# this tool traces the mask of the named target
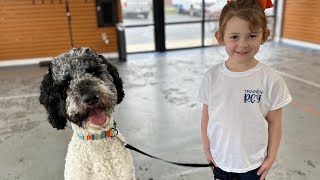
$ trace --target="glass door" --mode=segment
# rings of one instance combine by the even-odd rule
[[[200,47],[204,46],[204,38],[207,33],[212,34],[210,31],[206,29],[204,17],[206,16],[205,12],[206,8],[212,6],[217,0],[166,0],[165,3],[165,15],[166,37],[166,48],[169,49],[187,48],[194,47]]]
[[[127,52],[129,53],[147,51],[155,51],[154,38],[154,28],[153,9],[152,0],[121,0],[121,7],[123,20],[123,24],[125,27],[126,44]]]

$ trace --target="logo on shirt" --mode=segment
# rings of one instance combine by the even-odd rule
[[[244,90],[244,103],[258,103],[260,102],[263,91],[261,90]]]

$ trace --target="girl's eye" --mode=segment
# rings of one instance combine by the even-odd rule
[[[229,38],[233,39],[237,39],[239,37],[237,36],[232,36]]]
[[[249,38],[256,38],[258,36],[254,35],[250,35]]]

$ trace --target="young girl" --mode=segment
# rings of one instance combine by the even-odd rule
[[[282,108],[289,103],[292,99],[288,90],[282,78],[273,70],[260,62],[254,57],[271,33],[267,28],[267,20],[263,9],[271,5],[265,2],[256,0],[234,0],[228,2],[222,10],[219,22],[219,29],[215,35],[219,43],[224,46],[229,57],[225,62],[214,66],[205,73],[200,87],[198,99],[203,105],[201,123],[201,130],[203,150],[208,161],[214,164],[213,172],[216,179],[227,180],[261,180],[265,178],[272,165],[276,158],[281,138],[282,120]]]

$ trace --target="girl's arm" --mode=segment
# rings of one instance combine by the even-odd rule
[[[201,136],[203,151],[206,152],[210,152],[210,144],[207,134],[208,118],[209,118],[208,111],[208,105],[204,104],[203,104],[201,120]]]
[[[281,139],[282,131],[282,108],[268,112],[266,119],[267,119],[268,123],[268,131],[269,135],[268,137],[268,141],[267,158],[269,158],[274,161],[276,159],[280,143]]]
[[[258,171],[258,175],[262,175],[260,179],[264,179],[271,168],[273,163],[276,159],[280,143],[282,131],[282,108],[268,112],[266,119],[268,123],[268,133],[269,133],[268,137],[268,141],[267,156],[263,163]]]
[[[210,163],[212,162],[215,166],[215,167],[217,166],[213,159],[210,149],[210,143],[209,139],[207,135],[207,129],[209,116],[208,111],[208,105],[204,104],[203,105],[201,120],[201,136],[203,151],[205,155],[208,162]],[[213,172],[213,168],[212,166],[212,170]]]

